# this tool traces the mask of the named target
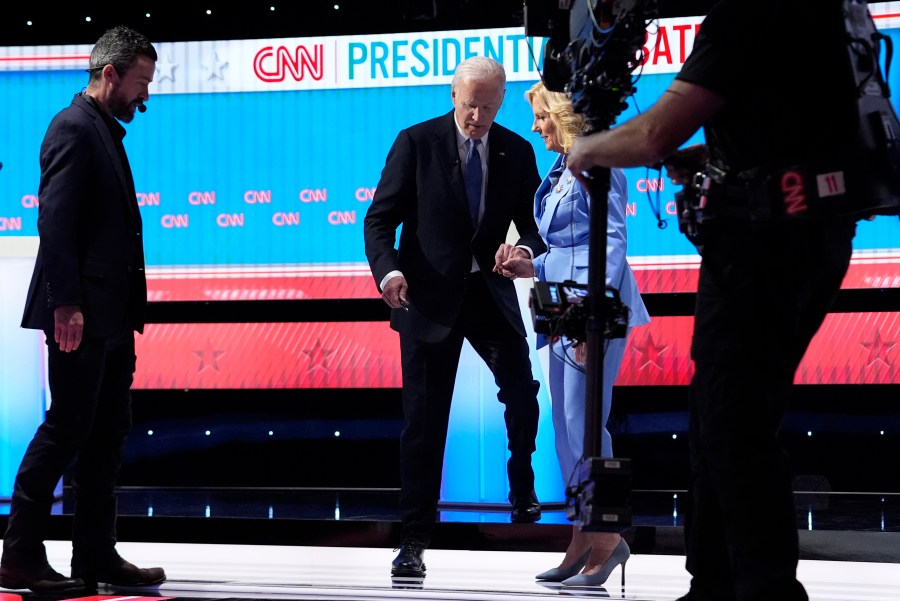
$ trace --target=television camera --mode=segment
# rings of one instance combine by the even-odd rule
[[[536,281],[531,291],[529,301],[535,332],[549,336],[564,336],[576,342],[582,342],[586,339],[588,314],[595,313],[605,315],[607,319],[602,326],[602,333],[606,339],[625,337],[628,323],[628,309],[621,301],[618,291],[611,287],[606,287],[605,292],[599,299],[605,306],[603,311],[591,311],[587,304],[599,297],[595,295],[589,295],[587,286],[573,281],[555,282]]]
[[[566,489],[567,518],[586,531],[620,531],[630,526],[631,463],[629,459],[599,457],[599,401],[602,397],[603,355],[606,339],[625,336],[628,309],[621,302],[617,291],[605,286],[607,203],[594,201],[590,207],[590,257],[588,285],[580,288],[572,282],[537,282],[531,296],[531,306],[537,332],[563,335],[587,343],[584,460],[580,463],[576,482]],[[525,0],[525,27],[527,36],[548,38],[543,59],[542,79],[548,90],[566,93],[576,112],[584,116],[591,132],[609,130],[635,91],[633,73],[641,64],[647,24],[657,18],[656,0]],[[592,199],[606,199],[609,193],[610,169],[595,168],[583,175]]]

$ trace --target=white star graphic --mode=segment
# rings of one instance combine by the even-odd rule
[[[219,79],[224,81],[225,77],[224,78],[223,70],[228,67],[228,62],[220,62],[216,52],[214,51],[212,55],[212,62],[210,66],[205,66],[210,72],[208,79],[209,80]]]
[[[173,62],[170,55],[166,55],[160,58],[162,59],[157,64],[157,70],[158,76],[156,82],[161,83],[168,80],[175,82],[174,70],[179,66],[178,63]]]

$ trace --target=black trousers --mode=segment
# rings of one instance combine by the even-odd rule
[[[470,279],[462,312],[454,328],[446,339],[437,343],[426,343],[409,336],[400,336],[403,382],[402,399],[405,425],[401,437],[401,483],[400,504],[403,540],[413,539],[428,545],[436,523],[451,402],[463,340],[467,339],[489,368],[499,389],[498,400],[505,405],[504,416],[510,454],[507,469],[511,493],[527,494],[534,488],[534,474],[531,463],[538,427],[538,382],[533,380],[527,340],[514,329],[497,307],[481,275],[474,273]]]
[[[135,350],[134,333],[130,331],[115,339],[85,338],[76,351],[64,354],[53,340],[52,332],[47,335],[48,354],[48,377],[52,403],[25,453],[16,476],[7,529],[3,541],[3,565],[33,567],[47,562],[44,544],[56,484],[70,463],[75,460],[71,481],[76,501],[73,520],[73,565],[108,561],[116,557],[116,501],[114,489],[121,464],[125,441],[132,423],[130,390],[135,369]]]
[[[696,371],[690,387],[689,424],[691,475],[688,508],[685,520],[687,568],[692,575],[692,601],[804,601],[809,597],[795,576],[798,559],[798,529],[789,461],[778,438],[797,366],[833,302],[849,264],[856,222],[841,219],[825,221],[796,221],[761,224],[744,221],[723,221],[707,227],[700,273],[692,350]]]

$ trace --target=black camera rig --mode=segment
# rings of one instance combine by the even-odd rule
[[[656,19],[658,12],[656,0],[525,0],[525,20],[526,34],[530,36],[543,36],[549,38],[545,47],[542,76],[545,86],[552,91],[564,92],[571,100],[574,110],[587,118],[592,132],[610,128],[627,105],[627,99],[635,93],[633,72],[638,68],[643,60],[642,52],[648,23]]]
[[[567,517],[584,531],[620,531],[632,525],[629,505],[631,466],[629,459],[599,457],[600,421],[599,402],[602,398],[604,341],[614,335],[624,336],[627,326],[627,308],[619,301],[618,292],[606,286],[606,236],[610,172],[609,168],[594,168],[583,174],[592,201],[590,215],[590,259],[588,285],[575,303],[562,295],[567,283],[538,283],[532,295],[532,310],[536,317],[535,328],[563,330],[563,335],[587,342],[584,460],[579,465],[577,481],[566,489]],[[566,93],[576,112],[584,116],[592,133],[609,129],[635,92],[633,72],[641,65],[647,25],[658,17],[656,0],[525,0],[525,35],[547,37],[541,77],[548,90]],[[559,303],[554,304],[553,294],[555,289]]]
[[[615,288],[606,287],[604,296],[590,295],[587,286],[573,281],[555,282],[536,281],[530,293],[529,306],[531,310],[535,332],[552,337],[563,336],[577,342],[586,341],[588,314],[595,313],[605,315],[607,321],[602,326],[602,333],[605,339],[625,337],[628,323],[628,308],[622,303],[618,292]],[[589,303],[599,299],[605,305],[602,311],[591,310]]]
[[[900,215],[900,123],[893,105],[887,77],[893,51],[891,39],[878,31],[865,0],[842,0],[839,31],[846,46],[846,59],[833,66],[835,95],[844,109],[837,114],[851,116],[847,137],[837,135],[820,141],[816,150],[794,164],[753,169],[731,174],[711,162],[701,167],[675,196],[680,231],[701,251],[703,242],[703,231],[707,224],[722,216],[762,222],[776,220],[846,216],[866,220],[878,215]],[[886,59],[883,72],[881,57],[882,46],[886,49]],[[841,130],[832,124],[822,126],[826,130]],[[677,157],[671,157],[667,162],[674,163]]]

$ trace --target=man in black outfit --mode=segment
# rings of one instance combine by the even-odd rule
[[[116,551],[116,500],[114,488],[131,419],[131,387],[135,365],[135,331],[143,331],[147,298],[141,221],[133,179],[122,140],[126,132],[118,121],[128,124],[149,97],[148,86],[154,76],[157,53],[146,37],[121,25],[104,33],[91,50],[88,87],[52,120],[41,145],[38,226],[40,244],[21,326],[45,331],[48,348],[48,368],[51,406],[24,455],[16,477],[0,567],[0,587],[46,592],[96,588],[100,582],[122,586],[148,586],[165,581],[162,568],[141,569],[122,559]],[[44,544],[56,484],[72,460],[76,459],[71,484],[75,493],[72,548],[71,579],[57,572],[49,565]]]
[[[530,257],[545,251],[533,214],[533,195],[540,182],[533,149],[525,139],[493,122],[504,96],[506,78],[502,65],[491,59],[476,56],[459,64],[451,86],[452,112],[400,131],[390,151],[364,224],[365,247],[371,270],[385,302],[391,307],[391,327],[399,332],[403,380],[402,398],[405,424],[401,439],[401,484],[402,544],[391,569],[394,576],[424,576],[425,568],[422,558],[435,526],[451,400],[463,341],[467,339],[490,368],[499,388],[498,398],[504,405],[510,455],[508,465],[512,522],[532,522],[541,518],[531,463],[538,426],[537,382],[533,378],[526,335],[514,283],[494,271],[497,265],[513,256]],[[512,222],[521,236],[515,246],[505,243]],[[402,224],[399,246],[395,248],[397,228]]]
[[[716,174],[701,226],[702,252],[692,348],[695,369],[689,400],[691,479],[685,526],[687,569],[692,574],[691,589],[682,601],[806,601],[808,595],[797,579],[798,535],[789,464],[778,438],[796,368],[837,293],[850,261],[856,218],[844,216],[789,216],[784,198],[766,194],[768,180],[797,165],[813,170],[851,147],[852,122],[845,39],[842,33],[841,0],[723,0],[713,7],[703,23],[692,52],[673,84],[650,110],[610,130],[579,139],[569,155],[569,167],[578,174],[594,166],[629,167],[664,161],[674,182],[686,183],[698,170]],[[707,145],[674,151],[703,125]],[[814,57],[797,55],[797,48],[815,48]]]

